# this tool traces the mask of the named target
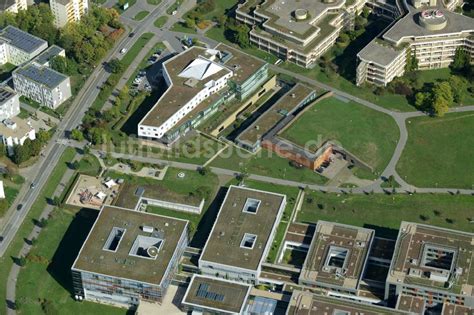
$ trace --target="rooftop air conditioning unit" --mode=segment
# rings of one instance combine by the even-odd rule
[[[154,228],[150,226],[143,226],[142,228],[143,232],[148,233],[152,233],[154,232]]]

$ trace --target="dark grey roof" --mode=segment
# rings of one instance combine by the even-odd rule
[[[44,44],[48,45],[46,41],[30,34],[15,27],[9,25],[2,30],[0,37],[6,39],[10,45],[15,46],[15,47],[28,53],[32,53]]]
[[[15,0],[0,0],[0,11],[4,11],[11,7],[11,6],[15,4]]]
[[[6,87],[0,86],[0,104],[1,104],[12,97],[16,94],[12,89]]]
[[[57,56],[62,52],[65,50],[59,46],[53,45],[44,51],[34,59],[34,61],[41,65],[45,65],[47,63],[52,59]]]
[[[62,82],[68,78],[68,77],[54,70],[47,67],[43,67],[32,64],[28,64],[27,66],[21,67],[14,71],[14,72],[27,78],[34,81],[44,85],[50,88],[54,88],[58,86]]]

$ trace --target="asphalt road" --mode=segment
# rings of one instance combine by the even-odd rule
[[[14,203],[6,215],[0,235],[0,255],[2,257],[28,213],[32,205],[39,195],[44,186],[65,149],[65,146],[58,143],[57,140],[65,137],[67,131],[69,131],[79,126],[85,113],[97,96],[103,83],[107,80],[109,74],[104,70],[102,66],[98,66],[86,82],[84,86],[78,94],[69,110],[60,122],[57,129],[50,142],[43,151],[43,155],[32,169],[27,182],[20,191]],[[128,37],[128,33],[125,34],[103,61],[108,60],[114,56],[120,58],[120,50],[123,48],[128,48],[144,33],[153,28],[154,21],[160,16],[164,14],[166,10],[173,2],[173,0],[164,0],[160,5],[156,6],[154,10],[139,24],[133,27],[130,31],[136,34],[132,37]],[[35,189],[30,189],[30,183],[35,183]],[[23,205],[20,210],[16,210],[19,204]]]

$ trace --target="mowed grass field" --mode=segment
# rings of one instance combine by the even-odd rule
[[[283,136],[289,140],[303,147],[310,142],[316,142],[320,145],[327,141],[332,141],[339,142],[345,149],[354,154],[360,159],[374,168],[374,171],[380,173],[388,163],[393,153],[399,138],[399,130],[394,120],[388,115],[375,111],[364,106],[351,101],[347,102],[331,97],[316,103],[309,109],[283,133]]]
[[[439,187],[472,189],[474,185],[474,112],[448,114],[441,118],[419,117],[407,120],[408,135],[408,141],[397,167],[397,172],[409,183],[421,187]]]
[[[411,195],[405,194],[388,195],[384,194],[356,195],[333,194],[317,192],[309,192],[306,196],[301,210],[297,216],[297,221],[309,223],[315,223],[319,220],[336,222],[358,226],[362,226],[375,229],[378,236],[396,238],[401,221],[417,222],[452,229],[470,232],[474,232],[474,225],[470,222],[474,217],[473,209],[474,203],[472,196],[441,194],[415,194]]]

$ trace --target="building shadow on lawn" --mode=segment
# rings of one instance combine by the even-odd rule
[[[207,240],[217,216],[217,214],[224,199],[228,189],[227,187],[220,187],[215,196],[214,199],[204,214],[196,228],[196,232],[193,237],[190,243],[191,247],[199,248],[203,248]]]
[[[51,263],[48,265],[47,270],[50,275],[73,296],[73,290],[71,272],[71,268],[83,244],[99,213],[97,210],[83,208],[77,213],[69,226],[53,256]]]

